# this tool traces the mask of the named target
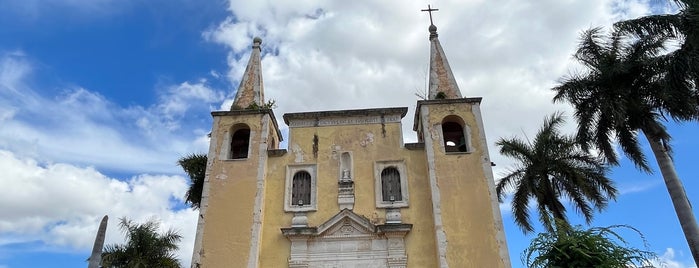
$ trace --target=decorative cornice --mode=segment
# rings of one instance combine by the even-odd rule
[[[392,108],[363,109],[355,110],[341,110],[295,113],[288,113],[283,116],[285,123],[290,127],[316,127],[325,126],[348,125],[373,124],[392,123],[399,123],[403,117],[407,114],[407,107],[396,107]]]
[[[459,103],[471,103],[480,104],[482,100],[482,97],[472,97],[468,98],[446,99],[424,100],[418,100],[417,105],[415,112],[414,117],[413,123],[414,121],[413,130],[418,132],[419,120],[419,115],[420,109],[422,105],[450,104]]]

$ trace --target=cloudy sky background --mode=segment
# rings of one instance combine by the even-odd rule
[[[175,160],[192,152],[207,152],[212,110],[228,110],[248,58],[253,35],[263,38],[263,72],[266,98],[277,100],[276,114],[305,111],[404,106],[411,108],[403,122],[405,141],[415,141],[412,119],[417,94],[424,94],[428,69],[428,15],[419,11],[429,4],[440,9],[434,15],[440,39],[464,97],[483,97],[482,112],[497,178],[512,162],[498,155],[494,142],[500,137],[532,137],[544,117],[558,110],[571,115],[569,106],[551,103],[551,88],[560,77],[579,68],[570,61],[580,31],[597,26],[610,27],[615,20],[671,11],[674,7],[663,1],[628,0],[452,1],[280,1],[165,0],[143,1],[88,0],[24,1],[0,0],[0,188],[5,191],[0,196],[0,267],[78,267],[85,265],[101,215],[110,215],[107,243],[121,242],[122,236],[116,224],[121,216],[136,220],[161,219],[162,227],[178,229],[184,236],[179,254],[185,266],[190,263],[197,213],[181,204],[188,182]],[[652,250],[660,254],[666,267],[694,267],[660,175],[642,174],[626,163],[611,174],[622,194],[592,225],[629,224],[644,232]],[[695,153],[699,148],[697,123],[670,124],[674,140],[676,166],[692,201],[699,197]],[[507,205],[501,205],[513,267],[520,267],[519,255],[530,239],[514,225]],[[641,247],[641,240],[628,233],[630,242]]]

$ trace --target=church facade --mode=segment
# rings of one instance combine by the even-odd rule
[[[273,111],[265,106],[261,64],[261,39],[254,38],[250,59],[230,111],[213,112],[213,125],[203,194],[191,267],[502,267],[510,265],[480,111],[481,98],[463,98],[438,39],[436,26],[429,27],[431,47],[428,100],[417,101],[413,130],[417,132],[418,143],[403,143],[401,123],[407,112],[406,107],[288,113],[282,116],[289,129],[287,150],[278,148],[283,137]]]

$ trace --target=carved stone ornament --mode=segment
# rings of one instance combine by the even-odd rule
[[[405,268],[407,264],[404,236],[412,229],[412,224],[393,224],[373,225],[370,220],[347,209],[344,209],[324,223],[316,227],[297,227],[281,228],[282,233],[291,241],[289,267],[359,267],[364,268],[368,267]]]

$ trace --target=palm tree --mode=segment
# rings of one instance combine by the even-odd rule
[[[617,141],[622,151],[641,171],[652,172],[639,145],[638,136],[640,130],[649,142],[665,182],[695,261],[699,264],[699,229],[683,187],[675,171],[671,157],[670,136],[664,125],[668,118],[678,121],[695,120],[699,114],[696,98],[692,98],[692,87],[667,87],[668,65],[672,63],[665,58],[657,56],[664,51],[665,38],[661,36],[645,36],[626,40],[617,30],[610,35],[604,35],[599,27],[584,32],[578,49],[574,57],[587,68],[586,72],[571,75],[564,78],[559,86],[552,89],[557,92],[554,102],[567,101],[574,106],[576,119],[578,123],[577,138],[584,149],[596,148],[609,163],[617,165],[619,160],[612,145]]]
[[[180,158],[177,163],[179,164],[188,175],[190,179],[190,185],[185,195],[185,203],[188,203],[193,209],[199,209],[200,207],[207,163],[207,156],[204,154],[192,154]]]
[[[611,180],[605,176],[606,168],[599,158],[593,157],[576,143],[573,137],[559,134],[559,127],[564,121],[561,114],[555,114],[545,119],[543,125],[536,135],[533,142],[525,142],[517,138],[501,139],[496,142],[500,149],[500,154],[513,158],[518,162],[515,168],[498,181],[496,188],[498,199],[501,203],[508,191],[513,190],[512,209],[515,221],[525,233],[534,230],[529,218],[529,201],[535,201],[540,220],[548,231],[554,230],[557,222],[567,224],[566,208],[561,199],[567,199],[573,207],[582,214],[588,223],[592,220],[594,209],[600,211],[605,208],[609,199],[615,199],[617,192]]]
[[[668,72],[668,86],[677,87],[683,87],[692,86],[692,80],[695,87],[699,82],[699,1],[693,0],[674,0],[680,10],[675,14],[661,14],[651,15],[615,23],[615,28],[623,32],[633,34],[637,36],[664,36],[679,41],[680,45],[678,49],[671,52],[663,56],[670,62]]]
[[[170,230],[163,234],[157,233],[159,223],[152,220],[142,224],[138,224],[125,218],[120,218],[120,227],[126,236],[126,244],[115,244],[106,246],[102,256],[102,267],[109,268],[143,268],[152,267],[175,268],[182,267],[173,252],[179,249],[177,243],[183,238],[177,232]]]

